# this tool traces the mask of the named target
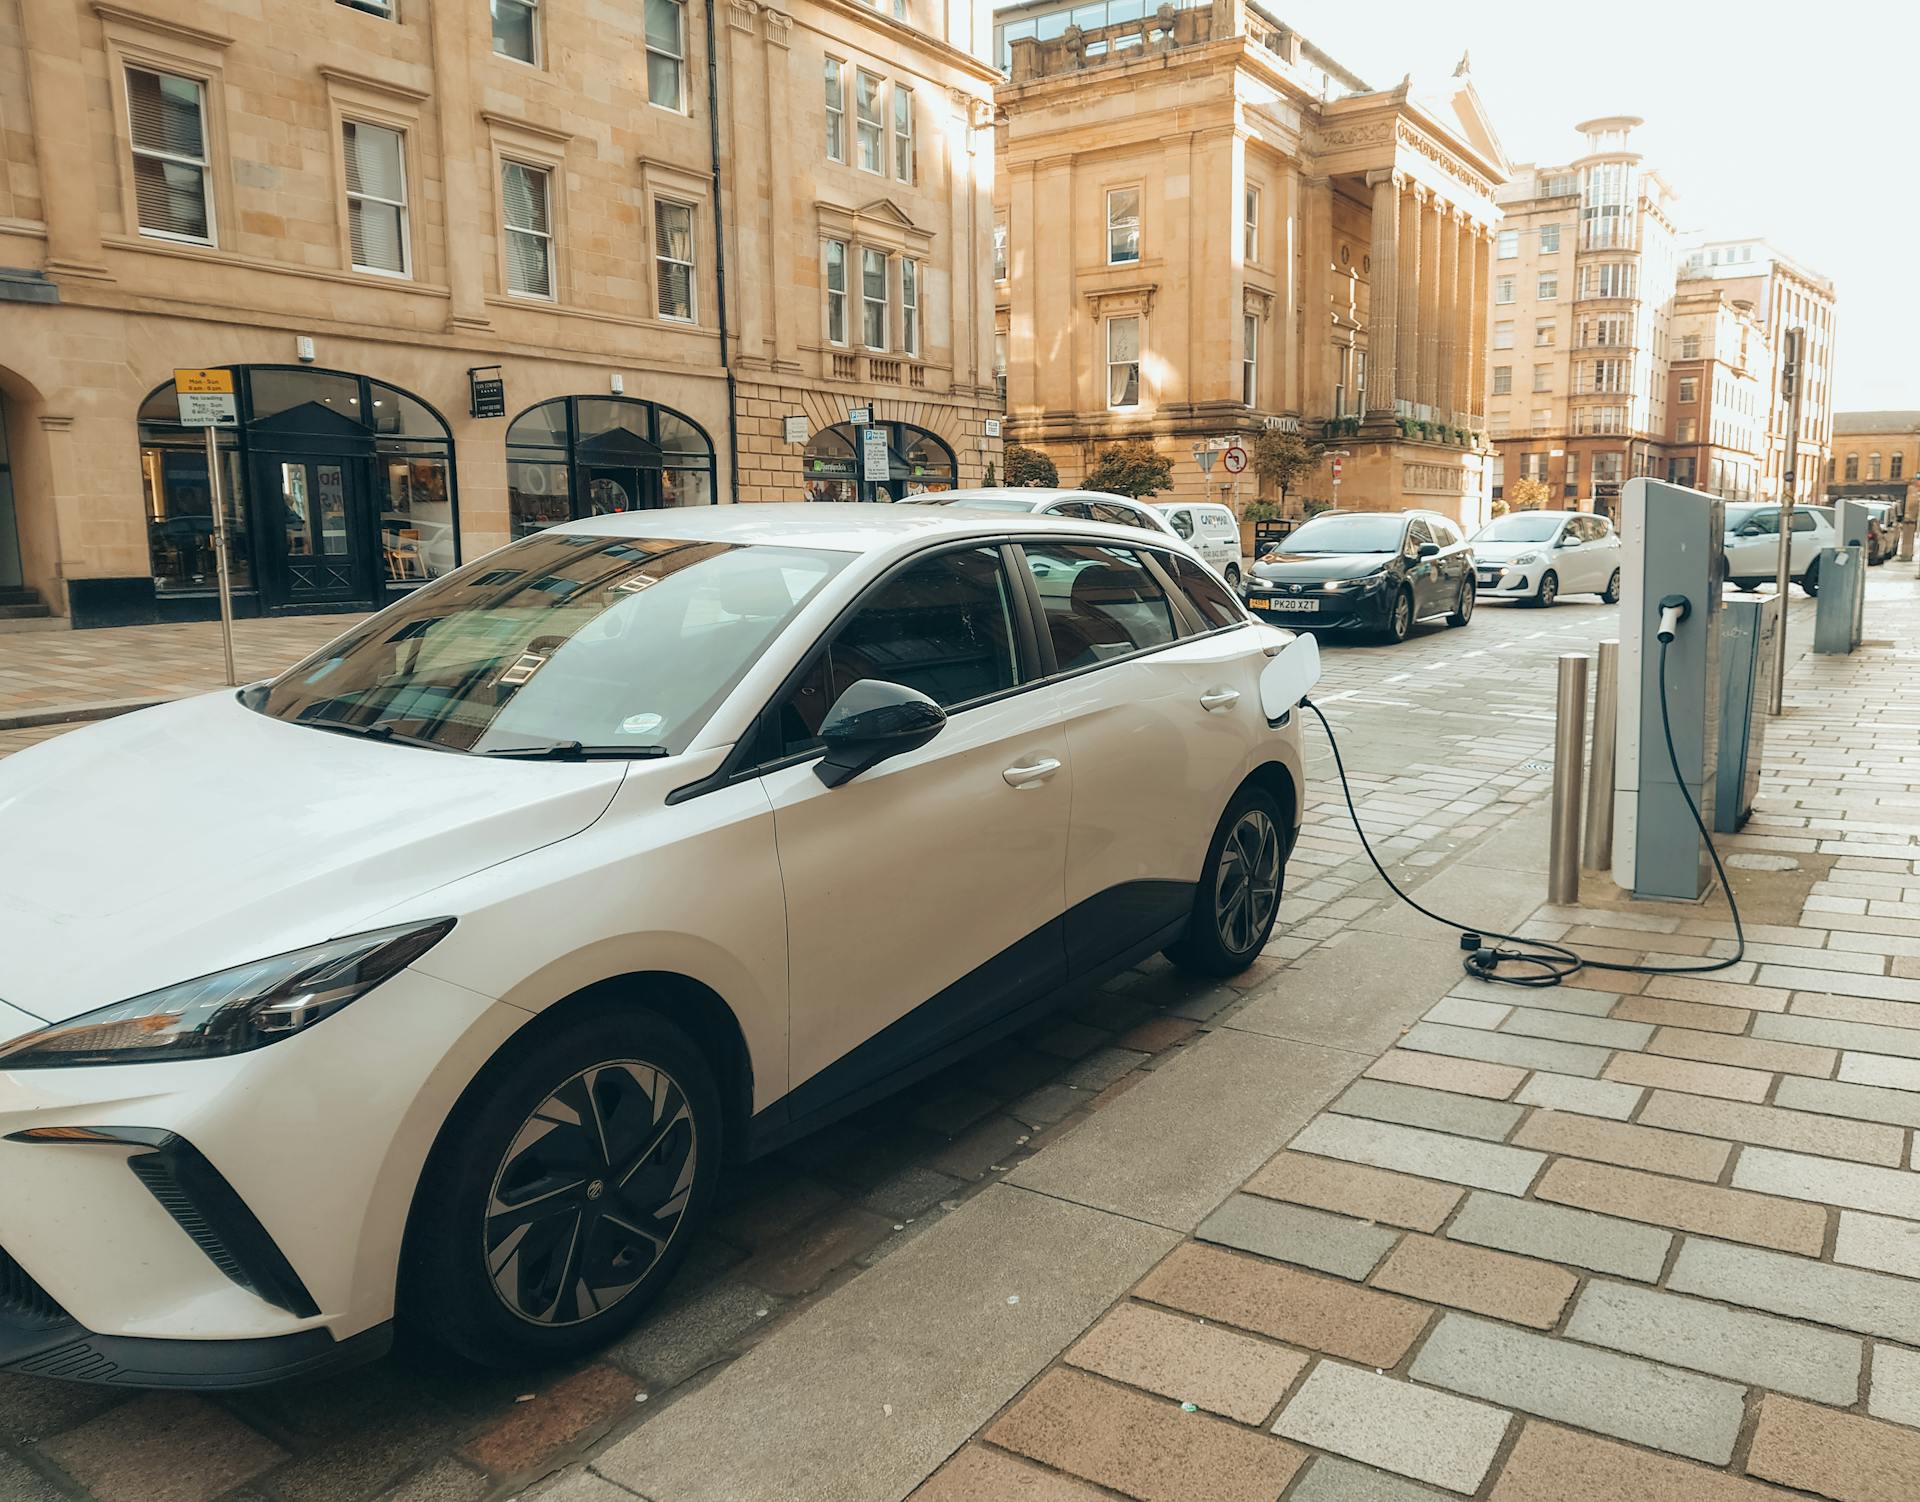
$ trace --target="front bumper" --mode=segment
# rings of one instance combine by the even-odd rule
[[[1543,565],[1518,566],[1502,564],[1477,564],[1475,570],[1475,593],[1481,597],[1519,596],[1530,594],[1535,590]]]
[[[1385,629],[1396,593],[1394,587],[1361,587],[1332,591],[1319,586],[1300,586],[1297,595],[1290,584],[1268,585],[1256,579],[1249,582],[1244,597],[1249,609],[1262,621],[1291,630],[1371,632]]]

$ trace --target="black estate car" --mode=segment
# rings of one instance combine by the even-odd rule
[[[1279,552],[1255,562],[1244,590],[1247,605],[1262,618],[1291,628],[1376,634],[1396,642],[1405,639],[1417,619],[1444,614],[1451,626],[1466,626],[1474,607],[1474,573],[1471,549],[1454,521],[1431,511],[1345,512],[1313,518],[1288,535]]]

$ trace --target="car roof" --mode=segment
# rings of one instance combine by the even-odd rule
[[[909,506],[878,502],[809,502],[724,504],[631,511],[561,523],[546,530],[587,535],[805,547],[852,553],[885,552],[914,542],[1001,535],[1008,533],[1103,535],[1138,543],[1141,529],[1081,519],[941,506]]]
[[[1035,509],[1058,500],[1070,498],[1088,498],[1123,502],[1129,504],[1142,504],[1129,497],[1090,489],[1062,487],[973,487],[926,493],[905,499],[906,504],[959,504],[970,499],[1027,502]]]

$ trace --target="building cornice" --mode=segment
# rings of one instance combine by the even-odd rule
[[[232,44],[233,38],[227,34],[192,25],[186,22],[152,14],[126,7],[95,0],[92,8],[103,20],[205,46],[224,49]]]

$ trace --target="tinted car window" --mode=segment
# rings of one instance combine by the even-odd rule
[[[1812,532],[1818,530],[1814,516],[1805,512],[1795,512],[1792,518],[1791,529],[1795,532]],[[1777,531],[1777,518],[1775,530]]]
[[[1242,624],[1247,618],[1224,583],[1200,564],[1182,555],[1162,555],[1164,561],[1169,564],[1178,583],[1200,617],[1210,629]]]
[[[1168,513],[1168,519],[1173,529],[1181,538],[1190,540],[1194,534],[1194,521],[1191,513],[1184,510]]]
[[[1122,526],[1143,527],[1154,530],[1153,523],[1133,508],[1110,502],[1096,502],[1092,508],[1093,519]]]
[[[1462,540],[1459,532],[1447,521],[1436,519],[1430,523],[1435,541],[1444,546],[1450,547],[1458,544]]]
[[[1014,687],[1018,681],[1009,586],[997,549],[977,548],[939,554],[910,565],[865,599],[808,669],[778,711],[781,755],[815,747],[819,725],[839,695],[859,679],[885,680],[916,689],[949,709]]]
[[[1092,515],[1086,503],[1078,501],[1063,501],[1046,509],[1046,514],[1071,517],[1076,519],[1089,520]]]
[[[1082,544],[1045,544],[1029,541],[1023,545],[1038,587],[1059,670],[1072,671],[1173,641],[1178,633],[1172,603],[1135,550]]]
[[[1434,540],[1426,521],[1421,518],[1414,518],[1409,525],[1403,550],[1407,557],[1416,557],[1420,546]]]

